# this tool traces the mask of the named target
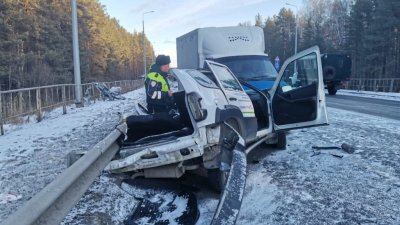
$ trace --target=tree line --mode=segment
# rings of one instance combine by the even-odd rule
[[[73,83],[72,29],[71,8],[70,1],[56,0],[1,0],[0,5],[0,84],[1,90],[65,83]],[[105,11],[104,7],[96,0],[78,0],[78,10],[79,44],[82,82],[105,81],[124,79],[134,79],[143,72],[143,65],[142,32],[129,32],[121,26],[115,18],[111,18]],[[145,38],[147,62],[151,62],[154,57],[154,52],[151,43]]]
[[[263,20],[259,13],[255,17],[255,25],[264,28],[266,52],[271,56],[272,60],[277,56],[283,60],[294,54],[294,48],[296,24],[296,13],[297,15],[298,37],[298,52],[314,45],[318,45],[322,53],[348,54],[352,59],[352,78],[400,78],[400,0],[304,0],[304,5],[297,11],[295,7],[289,5],[281,9],[278,14]],[[238,25],[250,25],[249,21]]]

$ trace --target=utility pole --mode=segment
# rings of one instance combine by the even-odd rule
[[[73,46],[73,51],[74,71],[75,95],[75,103],[77,107],[82,107],[83,105],[81,99],[82,96],[81,81],[80,66],[79,49],[78,28],[77,17],[77,4],[76,0],[71,0],[72,16],[72,26]]]
[[[149,12],[144,12],[142,15],[142,22],[143,28],[142,39],[143,51],[143,55],[144,71],[144,76],[148,75],[147,74],[147,65],[146,54],[145,37],[145,32],[144,19],[144,15],[149,13],[153,13],[155,11],[147,11]]]
[[[297,54],[297,49],[298,33],[298,7],[296,5],[288,3],[285,4],[291,6],[292,6],[296,8],[295,24],[295,54]]]

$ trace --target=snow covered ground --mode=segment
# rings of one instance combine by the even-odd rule
[[[328,112],[330,120],[330,126],[291,131],[288,137],[288,147],[286,151],[268,152],[255,160],[260,162],[255,164],[250,164],[246,191],[238,224],[386,224],[400,224],[400,121],[391,120],[352,112],[329,108]],[[342,150],[314,150],[311,146],[335,146],[340,147],[343,142],[356,146],[356,152],[350,155]]]
[[[400,101],[400,93],[386,92],[378,92],[366,91],[348,90],[341,89],[337,91],[337,95],[343,95],[354,96],[370,98],[381,99],[392,100],[396,101]]]
[[[127,100],[109,101],[99,101],[94,104],[81,108],[69,107],[67,115],[62,115],[62,109],[58,109],[46,114],[40,123],[33,122],[17,126],[6,126],[6,134],[0,137],[0,222],[48,184],[66,168],[66,154],[71,151],[84,151],[89,149],[105,137],[110,131],[114,129],[119,120],[118,112],[124,113],[133,111],[135,102],[144,100],[139,93],[144,93],[143,89],[126,94]],[[116,205],[125,200],[124,206],[133,204],[132,198],[115,185],[105,185],[115,178],[103,176],[97,180],[89,192],[95,193],[94,195],[89,195],[86,200],[96,202],[87,207],[88,209],[97,208],[98,204],[109,201]],[[103,210],[107,215],[112,212],[118,219],[118,215],[127,216],[118,210],[114,212],[103,207],[93,215],[94,220],[98,220],[97,214],[104,219]],[[104,192],[108,194],[97,196],[95,194]],[[83,206],[80,210],[87,210]],[[76,217],[74,221],[79,221]]]
[[[258,148],[249,156],[247,185],[242,207],[237,224],[400,224],[400,121],[381,118],[332,108],[328,108],[330,126],[310,128],[292,131],[288,134],[288,148],[284,151],[276,151],[266,148]],[[133,104],[138,101],[143,101],[143,89],[126,95],[127,100],[101,102],[82,108],[70,108],[67,115],[61,115],[61,109],[48,114],[41,123],[31,123],[6,129],[6,135],[0,137],[0,222],[49,183],[65,169],[65,155],[72,150],[87,150],[108,134],[116,126],[118,119],[117,112],[128,112],[133,110]],[[65,219],[63,224],[122,224],[125,218],[131,213],[138,201],[126,188],[120,188],[120,178],[104,172],[95,182],[78,204]],[[206,189],[197,193],[200,213],[198,224],[209,224],[214,213],[218,200],[216,195]],[[340,146],[343,142],[356,146],[355,153],[349,154],[341,150],[314,150],[312,146]],[[400,96],[396,96],[383,98],[400,100]],[[344,90],[337,94],[346,94]]]

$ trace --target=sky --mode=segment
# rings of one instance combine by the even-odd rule
[[[255,17],[258,13],[262,16],[263,20],[270,16],[277,15],[282,7],[290,8],[296,12],[296,7],[285,5],[287,3],[297,5],[299,9],[302,7],[302,0],[203,0],[199,1],[191,0],[175,0],[171,1],[161,0],[117,0],[100,0],[100,3],[105,6],[107,13],[112,17],[116,18],[123,27],[130,32],[136,31],[142,32],[143,13],[144,13],[145,33],[152,44],[156,55],[161,54],[170,55],[172,61],[171,65],[176,67],[176,47],[175,42],[176,38],[197,28],[206,27],[235,26],[239,23],[248,21],[254,24]],[[150,11],[155,11],[151,13],[145,13]]]

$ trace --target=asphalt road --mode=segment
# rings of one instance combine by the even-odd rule
[[[338,95],[332,96],[326,95],[327,99],[327,106],[330,107],[353,111],[362,113],[372,115],[398,120],[400,120],[400,101],[385,100],[379,99],[368,98],[352,96]]]

